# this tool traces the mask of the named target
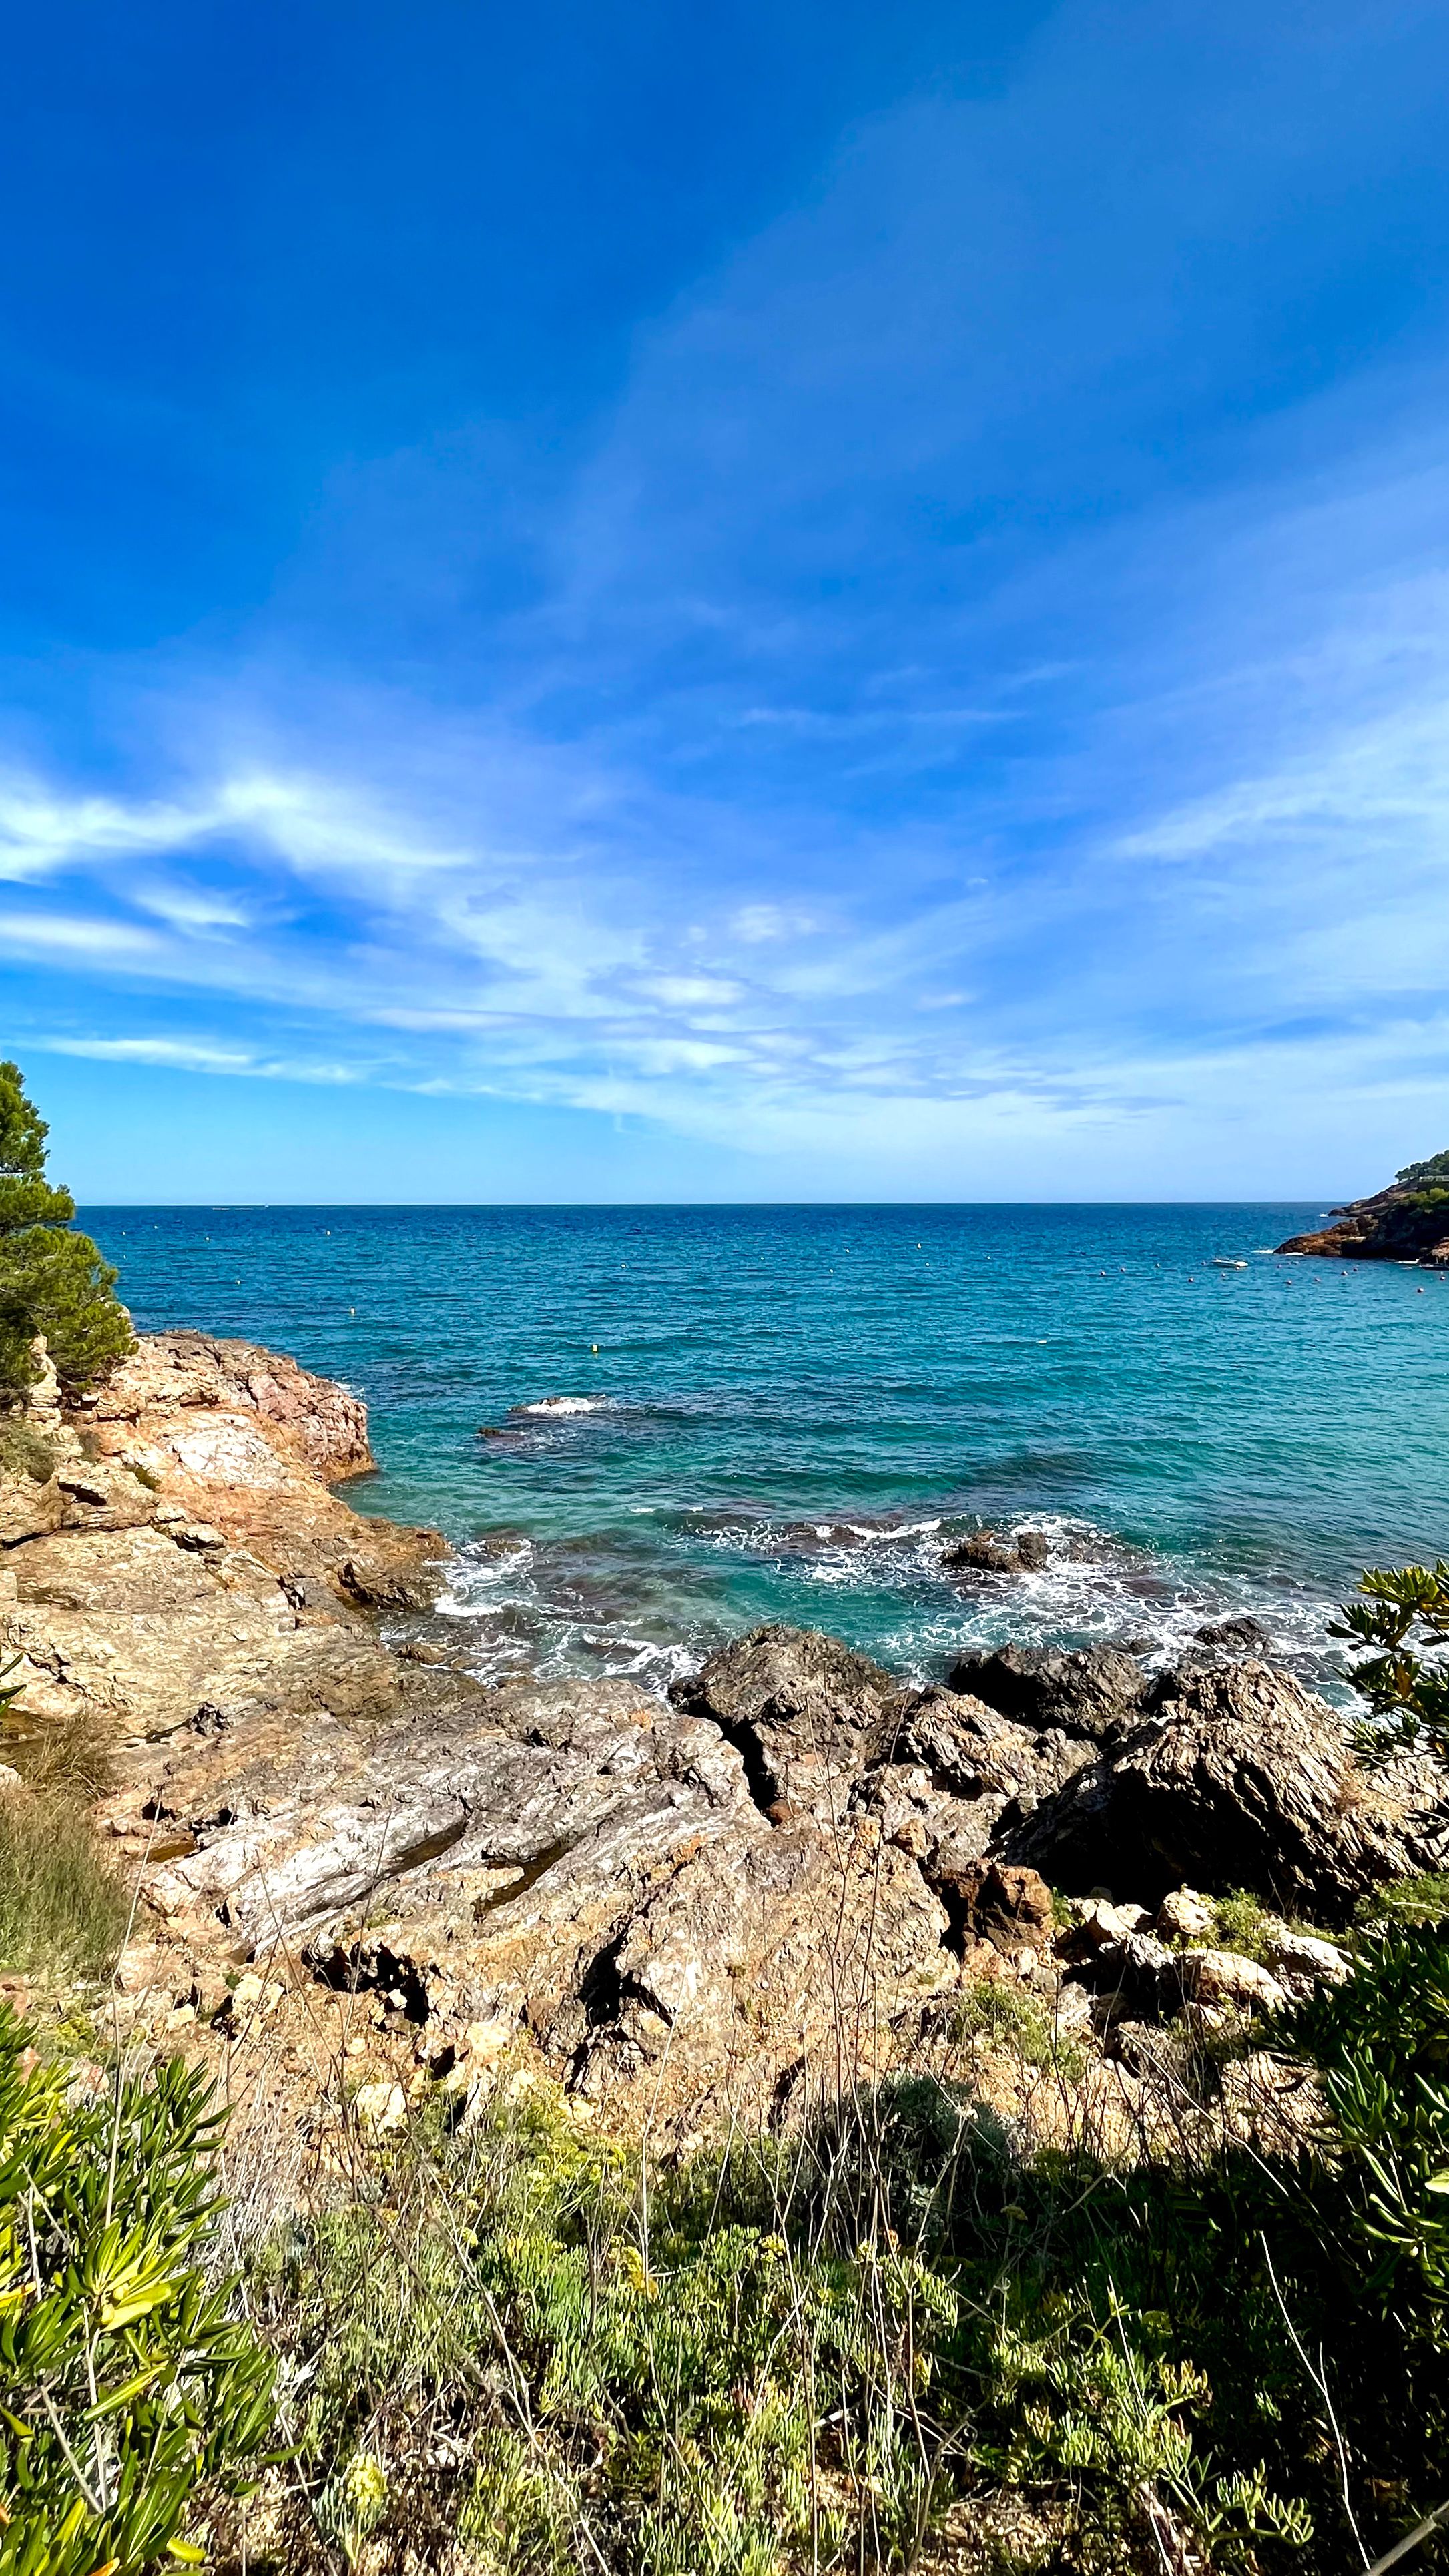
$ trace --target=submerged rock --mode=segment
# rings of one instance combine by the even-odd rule
[[[1025,1528],[1008,1536],[991,1530],[974,1533],[942,1552],[941,1563],[946,1570],[1014,1574],[1039,1571],[1050,1561],[1051,1547],[1045,1532]]]

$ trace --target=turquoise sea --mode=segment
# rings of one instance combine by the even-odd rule
[[[968,1639],[1129,1637],[1165,1651],[1226,1610],[1254,1610],[1305,1672],[1331,1672],[1323,1620],[1362,1566],[1449,1551],[1449,1283],[1401,1267],[1273,1258],[1268,1248],[1322,1213],[1315,1205],[90,1209],[82,1219],[121,1268],[121,1288],[142,1327],[185,1324],[266,1343],[352,1385],[368,1400],[380,1473],[347,1489],[357,1508],[441,1526],[454,1553],[448,1603],[477,1670],[634,1670],[661,1680],[724,1636],[771,1617],[831,1628],[899,1668],[938,1673]],[[950,1576],[939,1560],[952,1535],[983,1524],[1045,1528],[1055,1553],[1029,1577]]]

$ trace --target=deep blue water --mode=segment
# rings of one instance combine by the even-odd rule
[[[346,1381],[367,1397],[381,1473],[348,1489],[358,1509],[438,1523],[457,1552],[451,1601],[482,1671],[552,1666],[668,1672],[682,1656],[768,1616],[830,1627],[897,1666],[932,1672],[973,1636],[1150,1637],[1165,1646],[1227,1608],[1254,1608],[1307,1667],[1321,1664],[1324,1611],[1364,1566],[1449,1549],[1449,1284],[1397,1266],[1272,1259],[1262,1251],[1319,1214],[1311,1205],[1138,1207],[121,1209],[85,1211],[141,1327],[183,1324],[259,1340]],[[944,1540],[981,1522],[1048,1527],[1059,1552],[1041,1576],[949,1578],[938,1564]],[[1246,1259],[1244,1270],[1211,1269],[1214,1254]],[[588,1409],[529,1412],[562,1397]]]

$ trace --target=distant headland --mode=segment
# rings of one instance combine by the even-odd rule
[[[1319,1255],[1333,1258],[1413,1261],[1432,1268],[1449,1268],[1449,1150],[1401,1169],[1392,1184],[1375,1194],[1331,1211],[1333,1222],[1321,1230],[1295,1236],[1277,1248],[1280,1252]]]

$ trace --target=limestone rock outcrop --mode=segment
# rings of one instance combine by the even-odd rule
[[[275,1712],[299,1722],[321,1708],[388,1715],[399,1706],[395,1660],[378,1646],[360,1604],[421,1608],[437,1595],[441,1539],[357,1515],[328,1487],[373,1465],[361,1399],[249,1344],[178,1333],[146,1336],[96,1397],[70,1409],[41,1397],[0,1424],[0,1648],[17,1657],[24,1724],[44,1726],[86,1715],[125,1752],[186,1727],[204,1706],[231,1722]]]

